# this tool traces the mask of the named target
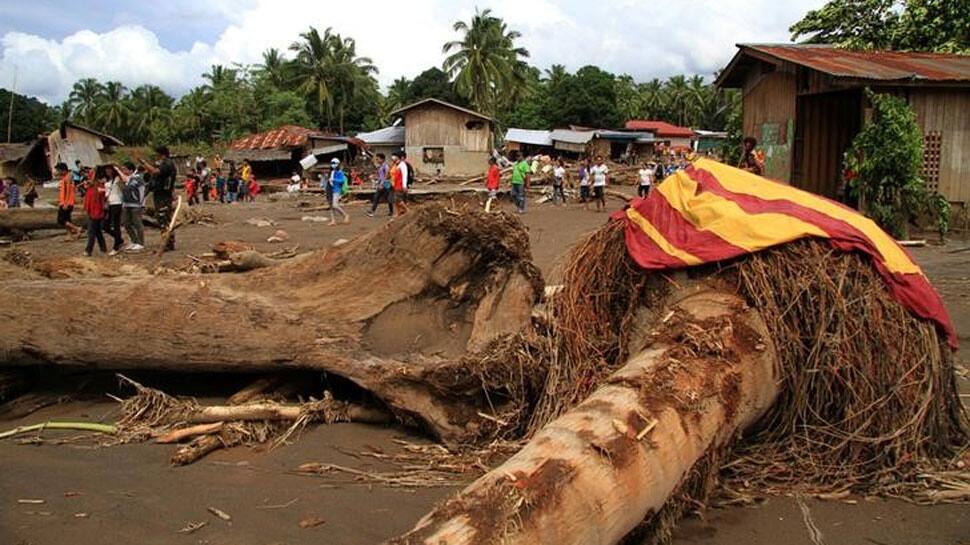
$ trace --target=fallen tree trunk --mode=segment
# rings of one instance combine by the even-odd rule
[[[447,442],[457,442],[477,433],[480,420],[476,415],[487,407],[480,379],[466,372],[459,359],[503,335],[529,328],[531,311],[543,290],[541,276],[531,262],[528,236],[518,219],[469,209],[458,213],[430,204],[342,246],[305,254],[277,265],[237,275],[196,276],[177,275],[59,280],[9,280],[0,282],[0,318],[10,325],[0,330],[0,368],[45,364],[68,365],[111,370],[152,369],[186,372],[213,371],[275,371],[295,368],[314,369],[345,377],[383,401],[398,416],[418,425]]]
[[[39,208],[16,208],[0,210],[0,232],[26,232],[47,229],[64,229],[57,222],[58,207]],[[87,216],[82,209],[76,209],[73,218],[74,225],[85,226],[87,221]]]
[[[295,421],[307,412],[307,407],[303,405],[286,405],[277,403],[267,402],[230,406],[205,406],[201,407],[186,419],[192,423],[214,423],[226,421]],[[344,403],[337,419],[358,423],[379,424],[387,424],[390,420],[388,413],[379,409]]]
[[[645,521],[650,524],[695,471],[710,479],[718,470],[716,456],[742,430],[759,420],[778,395],[776,353],[760,315],[730,293],[706,290],[688,295],[658,316],[651,345],[632,357],[584,402],[544,427],[520,452],[482,477],[421,520],[412,531],[390,543],[414,545],[502,544],[613,545]],[[715,460],[705,472],[698,463],[709,455]]]

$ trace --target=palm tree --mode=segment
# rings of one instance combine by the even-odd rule
[[[205,89],[201,87],[197,87],[180,99],[177,108],[181,115],[180,117],[184,125],[183,128],[193,140],[201,140],[210,137],[206,130],[208,126],[208,119],[209,115],[208,106],[209,99]]]
[[[124,128],[130,114],[127,99],[127,89],[122,83],[115,81],[109,81],[103,86],[102,91],[98,99],[99,104],[96,110],[98,124],[104,130],[113,133],[120,133]]]
[[[333,114],[333,99],[332,82],[333,76],[330,72],[331,64],[333,35],[330,28],[326,28],[322,37],[317,29],[311,26],[308,31],[300,34],[301,41],[293,42],[288,48],[296,53],[294,64],[295,79],[298,83],[298,89],[304,94],[312,98],[317,107],[319,117],[327,119],[327,125],[331,125]]]
[[[682,125],[686,123],[687,114],[690,106],[689,96],[690,92],[686,78],[683,74],[670,77],[663,89],[667,98],[667,105],[671,114],[677,124]]]
[[[202,78],[209,82],[206,86],[210,91],[233,83],[237,80],[238,71],[234,69],[228,68],[222,65],[212,65],[209,72],[202,75]]]
[[[101,96],[103,87],[101,83],[94,78],[85,78],[75,82],[69,95],[68,101],[71,107],[71,112],[73,117],[85,123],[89,123],[94,120],[99,98]]]
[[[162,89],[154,85],[143,85],[134,89],[130,96],[131,109],[133,113],[131,126],[133,139],[140,142],[144,142],[148,140],[152,126],[159,121],[165,120],[171,117],[174,99],[166,94]]]
[[[351,38],[342,38],[338,35],[334,35],[331,46],[331,72],[335,80],[334,104],[338,112],[340,134],[344,133],[344,124],[347,107],[355,95],[359,87],[366,86],[378,71],[369,57],[357,57],[355,40]]]
[[[258,73],[267,79],[271,84],[280,89],[282,89],[287,81],[287,73],[288,61],[284,58],[279,50],[275,48],[270,48],[263,52],[262,56],[263,62],[257,66]]]
[[[492,15],[490,9],[477,10],[470,23],[458,20],[453,26],[454,30],[463,34],[462,39],[446,43],[442,50],[447,56],[443,64],[444,71],[453,78],[456,90],[470,101],[479,110],[491,114],[506,101],[520,92],[527,80],[523,76],[524,70],[517,64],[530,55],[526,49],[515,46],[515,40],[521,36],[518,32],[508,30],[507,25],[499,18]]]
[[[664,112],[666,101],[663,84],[659,79],[655,78],[650,81],[639,85],[639,89],[641,97],[640,106],[640,116],[649,119],[656,119],[664,117]]]

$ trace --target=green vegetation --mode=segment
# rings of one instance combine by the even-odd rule
[[[934,219],[941,235],[945,236],[949,223],[949,205],[942,196],[928,191],[920,175],[923,157],[923,137],[914,113],[904,99],[887,94],[880,94],[867,90],[866,97],[873,107],[871,120],[855,138],[845,157],[845,171],[849,173],[848,188],[850,195],[856,197],[865,213],[896,238],[907,238],[909,221],[913,217],[929,215]]]

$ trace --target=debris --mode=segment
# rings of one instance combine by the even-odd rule
[[[344,245],[348,243],[349,241],[348,239],[340,238],[342,239],[338,239],[332,243],[331,247],[339,247]]]
[[[223,426],[223,422],[213,422],[215,423],[197,425],[172,431],[163,435],[156,437],[155,442],[161,444],[177,443],[185,439],[200,435],[204,435],[217,432],[221,430]]]
[[[896,241],[900,246],[909,247],[924,247],[927,243],[927,239],[922,239],[918,240],[908,240]]]
[[[39,499],[18,499],[17,502],[19,504],[29,504],[33,505],[40,504],[45,504],[47,500]]]
[[[267,227],[271,227],[276,226],[276,222],[269,218],[251,218],[246,220],[246,223],[260,228]]]
[[[211,506],[207,507],[207,511],[224,521],[231,522],[232,520],[232,516],[226,512],[220,509]]]
[[[287,502],[282,504],[260,505],[256,507],[257,509],[272,510],[279,509],[283,509],[291,506],[297,502],[299,498],[294,498]]]
[[[73,514],[74,518],[84,519],[89,518],[89,514],[84,512],[78,512]]]
[[[48,429],[89,431],[93,432],[114,435],[117,431],[116,427],[111,425],[87,422],[73,422],[49,421],[44,423],[22,426],[0,433],[0,440],[18,435]]]
[[[300,220],[305,222],[322,223],[326,222],[328,223],[331,221],[329,217],[321,216],[303,216]]]
[[[275,231],[274,235],[268,238],[266,242],[273,243],[281,243],[287,241],[289,238],[289,234],[285,230],[279,229]]]
[[[177,531],[177,533],[186,534],[191,534],[202,528],[209,523],[206,521],[189,521],[185,526]]]
[[[810,510],[803,497],[800,494],[795,496],[796,501],[801,511],[803,520],[809,535],[809,538],[813,545],[825,545],[823,534],[815,522]]]
[[[313,516],[302,519],[299,523],[299,528],[306,529],[316,527],[321,525],[326,522],[323,518],[315,517],[311,517]]]

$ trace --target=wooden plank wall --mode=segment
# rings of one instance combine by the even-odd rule
[[[792,143],[794,139],[793,128],[796,106],[796,78],[794,72],[784,71],[777,71],[769,73],[752,75],[744,87],[743,108],[743,126],[744,136],[753,136],[759,140],[759,147],[766,150],[766,176],[786,182],[791,182],[792,167]],[[777,133],[780,137],[780,141],[768,145],[761,140],[767,126],[768,131]]]
[[[837,197],[837,191],[841,181],[843,154],[860,130],[863,116],[861,90],[798,96],[796,145],[800,147],[795,154],[799,162],[796,168],[795,185],[814,193],[832,198]]]
[[[467,151],[489,152],[491,147],[491,130],[487,122],[478,130],[468,129],[466,123],[480,119],[450,108],[434,105],[409,110],[405,115],[406,137],[406,147],[421,147],[460,146]]]
[[[951,202],[970,203],[970,89],[910,89],[909,94],[909,101],[925,134],[938,131],[940,135],[939,191]]]

